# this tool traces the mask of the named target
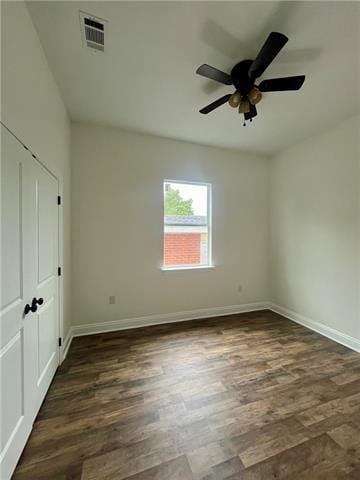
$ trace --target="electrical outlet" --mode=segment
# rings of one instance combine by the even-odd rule
[[[241,293],[243,289],[242,285],[240,283],[238,286],[238,292]]]
[[[113,295],[111,296],[109,296],[109,304],[115,304],[115,296]]]

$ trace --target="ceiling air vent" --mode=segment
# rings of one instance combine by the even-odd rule
[[[105,24],[106,22],[102,19],[97,18],[93,16],[80,11],[80,18],[81,26],[83,41],[84,45],[90,48],[100,51],[104,51],[105,41]]]

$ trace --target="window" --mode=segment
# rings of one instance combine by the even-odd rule
[[[199,267],[206,267],[211,266],[211,184],[189,183],[165,180],[164,183],[164,257],[163,264],[165,269],[169,269]]]

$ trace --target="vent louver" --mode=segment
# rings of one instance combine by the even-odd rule
[[[104,52],[105,42],[105,21],[80,11],[80,18],[81,24],[82,34],[84,45],[90,48],[100,51]]]

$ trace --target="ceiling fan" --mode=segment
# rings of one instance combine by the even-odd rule
[[[207,114],[227,102],[233,107],[238,109],[240,113],[244,114],[244,127],[246,124],[246,120],[252,120],[257,114],[256,105],[262,98],[262,92],[282,91],[299,90],[303,84],[305,79],[305,75],[270,79],[261,81],[259,85],[255,85],[255,80],[261,76],[287,42],[288,38],[283,34],[276,32],[271,32],[254,61],[253,60],[244,60],[236,64],[232,69],[230,75],[206,64],[201,65],[196,71],[197,74],[216,81],[226,85],[233,85],[236,89],[234,93],[225,95],[200,110],[200,113]]]

